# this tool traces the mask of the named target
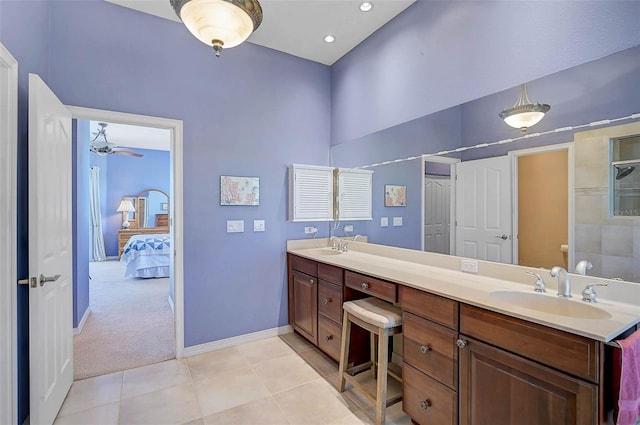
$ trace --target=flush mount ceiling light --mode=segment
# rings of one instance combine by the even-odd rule
[[[550,110],[550,106],[546,104],[533,103],[529,100],[527,92],[526,85],[522,84],[520,87],[520,92],[515,105],[513,107],[505,109],[498,114],[505,122],[508,125],[515,128],[519,128],[524,135],[528,128],[538,123],[544,116],[546,112]]]
[[[335,40],[335,36],[331,35],[332,34],[328,34],[324,36],[324,41],[327,43],[333,43]]]
[[[234,47],[245,41],[261,24],[263,18],[261,4],[256,0],[170,0],[171,5],[176,13],[181,19],[189,31],[199,40],[213,48],[219,58],[222,49]]]
[[[373,5],[371,2],[365,1],[360,4],[360,10],[363,12],[368,12],[372,9]]]

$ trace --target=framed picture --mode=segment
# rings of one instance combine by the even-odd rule
[[[220,205],[225,206],[239,205],[246,206],[255,206],[259,205],[259,177],[253,177],[221,176],[220,185]]]
[[[385,207],[406,207],[406,185],[385,185]]]
[[[161,210],[163,211],[167,211],[168,209],[168,203],[161,203]]]

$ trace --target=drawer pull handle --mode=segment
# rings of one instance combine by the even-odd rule
[[[362,289],[366,289],[365,290],[369,288],[369,285],[366,283],[362,283]]]
[[[463,348],[467,345],[467,341],[463,339],[458,339],[456,342],[456,344],[459,348]]]
[[[425,401],[421,401],[420,404],[421,409],[426,410],[430,405],[429,401],[427,400],[423,400]]]
[[[327,304],[333,301],[332,300],[331,298],[325,298],[323,301],[324,304]]]
[[[312,284],[314,283],[314,279],[310,279],[309,281],[311,285]]]
[[[328,342],[333,339],[333,336],[332,335],[328,335],[326,336],[325,337],[325,341]]]
[[[430,352],[430,347],[426,346],[427,345],[422,345],[420,348],[420,352],[423,353],[423,354],[428,352],[429,350]]]

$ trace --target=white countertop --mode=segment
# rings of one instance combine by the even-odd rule
[[[559,299],[554,288],[548,286],[546,294],[533,292],[533,280],[528,284],[486,275],[467,273],[451,269],[451,261],[459,261],[459,257],[447,256],[378,245],[350,242],[349,251],[335,255],[326,254],[321,248],[330,251],[325,240],[312,240],[288,241],[288,252],[320,262],[337,266],[425,291],[471,305],[604,342],[611,341],[623,332],[640,322],[640,306],[630,304],[601,297],[599,292],[598,301],[595,305],[583,302],[579,293],[583,287],[575,294],[577,288],[573,288],[574,296],[570,299]],[[560,306],[559,302],[567,302],[567,313],[557,314],[519,306],[491,294],[498,291],[510,291],[521,292],[527,297],[537,296],[555,298],[547,301]],[[592,307],[599,309],[602,318],[573,317],[569,311]],[[494,263],[485,269],[504,267],[520,268],[512,265],[500,265]],[[640,291],[640,286],[630,288],[625,287],[625,291]],[[438,263],[443,262],[443,267],[423,263]],[[398,257],[410,257],[410,262]],[[520,274],[525,270],[537,270],[523,267]],[[423,262],[421,256],[430,257]]]

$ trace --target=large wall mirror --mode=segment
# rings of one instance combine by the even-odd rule
[[[132,202],[136,211],[127,213],[132,228],[147,228],[168,227],[170,218],[169,215],[169,196],[164,191],[157,189],[148,189],[139,193],[135,196],[128,196],[122,198]]]
[[[370,242],[455,255],[482,258],[478,252],[464,252],[456,225],[463,221],[482,221],[497,225],[498,218],[507,222],[512,231],[495,233],[492,246],[509,245],[506,254],[495,250],[489,260],[549,269],[552,265],[559,265],[574,273],[579,260],[589,260],[593,267],[585,272],[590,276],[640,282],[640,218],[625,213],[637,210],[636,204],[618,208],[621,189],[634,201],[640,197],[640,181],[636,167],[640,160],[635,143],[630,143],[633,153],[624,157],[614,141],[635,139],[640,132],[640,123],[637,118],[572,129],[503,145],[476,149],[440,157],[420,157],[425,153],[432,153],[521,136],[516,130],[508,128],[496,115],[518,92],[514,88],[334,146],[331,150],[332,167],[356,167],[373,164],[373,220],[366,223],[354,223],[354,233],[367,234]],[[542,132],[614,118],[627,117],[640,112],[640,46],[528,83],[529,92],[542,102],[552,104],[551,110],[537,126],[529,129],[529,133]],[[506,188],[495,193],[514,196],[511,206],[505,211],[482,217],[466,209],[466,217],[456,216],[456,202],[466,202],[477,195],[477,189],[462,192],[456,189],[455,175],[448,174],[458,166],[446,163],[450,161],[470,164],[502,160],[508,169]],[[385,184],[407,184],[407,206],[403,208],[384,208],[380,195]],[[381,218],[387,217],[390,224],[394,216],[403,216],[403,227],[381,226]],[[494,185],[498,183],[497,164],[491,171]],[[423,216],[431,206],[433,222]],[[624,210],[626,217],[616,217],[616,208]],[[526,229],[529,240],[525,248],[523,241]],[[393,162],[399,159],[412,157],[409,161]]]

